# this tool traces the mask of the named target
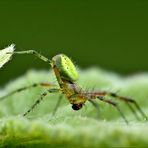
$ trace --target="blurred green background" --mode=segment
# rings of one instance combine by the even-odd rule
[[[0,0],[0,49],[15,42],[17,50],[25,50],[34,49],[51,58],[53,56],[59,53],[65,53],[75,61],[78,66],[84,68],[94,66],[99,66],[109,70],[115,71],[124,74],[146,71],[148,70],[147,62],[148,50],[148,0],[130,1],[97,1],[89,0],[73,1],[63,0],[59,1],[35,0],[14,0],[16,1]],[[0,86],[20,75],[27,71],[27,69],[34,68],[39,69],[48,68],[48,65],[31,56],[15,56],[12,61],[0,70]]]

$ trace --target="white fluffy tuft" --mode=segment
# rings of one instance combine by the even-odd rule
[[[11,57],[15,49],[15,44],[11,44],[11,45],[7,47],[4,49],[0,50],[0,68],[11,59]],[[8,55],[8,53],[9,53],[9,54]]]

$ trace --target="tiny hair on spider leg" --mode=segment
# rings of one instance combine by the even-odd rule
[[[139,118],[135,109],[137,109],[142,117],[142,118],[147,119],[147,117],[138,104],[135,100],[125,97],[117,95],[118,94],[105,91],[95,92],[94,91],[88,92],[79,86],[77,83],[79,76],[78,72],[76,67],[70,58],[64,54],[58,54],[54,56],[50,59],[41,54],[34,50],[26,50],[24,51],[14,51],[13,53],[9,52],[6,54],[12,54],[12,56],[17,55],[23,55],[25,54],[34,56],[46,63],[48,63],[54,74],[58,83],[58,85],[57,86],[53,86],[51,85],[47,92],[43,93],[38,99],[24,115],[25,116],[33,110],[37,104],[39,104],[48,93],[59,93],[64,95],[67,100],[71,105],[72,109],[77,111],[81,109],[85,104],[88,100],[97,110],[99,110],[99,106],[95,99],[102,101],[113,106],[120,114],[126,123],[128,123],[128,122],[125,116],[119,107],[117,103],[114,102],[107,99],[107,96],[113,97],[115,99],[125,102],[125,106],[126,104],[138,120]],[[57,103],[57,104],[53,113],[54,115],[60,103],[61,98]],[[10,93],[12,95],[17,92],[17,90]],[[25,91],[26,88],[21,89]],[[8,96],[10,95],[6,95],[6,97]]]

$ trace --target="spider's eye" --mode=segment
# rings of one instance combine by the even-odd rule
[[[78,110],[82,108],[82,104],[73,104],[72,107],[73,110]]]

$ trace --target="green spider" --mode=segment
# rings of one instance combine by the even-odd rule
[[[63,54],[59,54],[53,57],[51,60],[40,54],[37,51],[33,50],[29,50],[27,51],[10,52],[6,54],[30,54],[34,55],[43,61],[49,64],[51,67],[57,79],[59,86],[51,85],[53,84],[41,83],[37,83],[30,86],[24,87],[14,91],[7,95],[0,98],[1,100],[13,94],[27,89],[32,87],[43,86],[49,87],[48,91],[41,94],[40,98],[37,99],[35,103],[31,106],[29,110],[24,113],[23,116],[25,116],[33,110],[36,106],[38,104],[42,101],[45,96],[49,93],[61,92],[69,102],[71,105],[72,103],[72,109],[75,110],[80,110],[84,105],[86,101],[88,101],[92,103],[94,107],[99,108],[99,106],[95,99],[97,99],[113,106],[120,114],[126,123],[128,123],[127,119],[126,118],[118,106],[118,104],[109,99],[107,99],[107,96],[110,96],[114,98],[122,101],[126,103],[137,119],[139,119],[139,118],[133,106],[133,104],[145,120],[147,117],[136,102],[135,100],[122,96],[120,96],[115,93],[104,91],[88,92],[79,87],[76,82],[78,79],[78,73],[75,66],[69,57]],[[54,115],[60,103],[61,99],[61,96],[58,101],[53,113]]]

